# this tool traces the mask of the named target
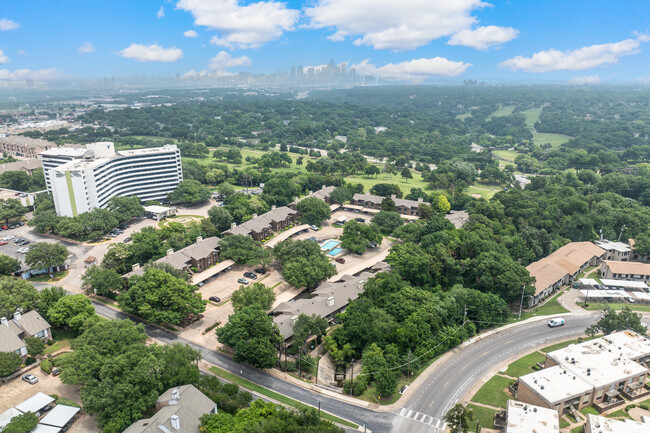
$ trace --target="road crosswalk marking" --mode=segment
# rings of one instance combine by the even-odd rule
[[[409,409],[404,406],[397,415],[412,419],[416,421],[433,427],[435,432],[444,430],[444,423],[440,420],[432,416]]]

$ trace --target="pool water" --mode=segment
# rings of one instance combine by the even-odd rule
[[[329,252],[327,254],[333,257],[340,253],[342,250],[342,248],[338,248],[338,247],[333,249]]]
[[[321,246],[321,249],[326,251],[336,247],[340,244],[340,241],[336,240],[330,240]]]

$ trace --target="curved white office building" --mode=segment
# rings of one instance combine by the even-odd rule
[[[84,148],[61,148],[51,149],[40,153],[43,164],[47,188],[53,195],[57,214],[63,216],[74,216],[98,207],[102,208],[106,207],[111,197],[118,196],[136,196],[144,202],[151,200],[165,200],[168,193],[174,190],[182,179],[182,174],[180,150],[174,145],[166,145],[162,147],[120,151],[116,152],[112,142],[86,144]]]

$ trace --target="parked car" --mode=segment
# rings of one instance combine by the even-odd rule
[[[10,228],[6,225],[3,225],[2,228],[3,230],[7,230]]]
[[[216,303],[220,303],[221,301],[222,300],[218,297],[216,296],[212,296],[208,298],[210,299],[209,300]]]
[[[23,380],[31,384],[35,384],[38,383],[38,378],[31,374],[24,374],[26,375],[22,376],[22,380]]]
[[[17,244],[25,240],[22,238],[15,238],[14,241],[15,244]]]
[[[335,261],[339,263],[343,264],[345,263],[345,259],[341,257],[337,258],[335,258]]]
[[[60,368],[56,367],[52,369],[51,374],[54,376],[58,376],[61,372]]]
[[[247,279],[243,278],[239,278],[237,281],[238,283],[246,285],[250,283],[249,282]]]
[[[251,272],[245,272],[243,276],[251,279],[257,279],[257,275]]]
[[[133,239],[130,237],[128,237],[124,239],[123,242],[123,243],[127,243],[131,241]]]
[[[10,224],[7,226],[9,229],[13,229],[18,227],[18,224]]]
[[[557,327],[562,326],[565,324],[565,320],[562,318],[553,318],[548,322],[548,326],[551,327]]]
[[[255,269],[254,272],[259,274],[262,275],[266,274],[266,270],[262,268],[257,268],[259,269]]]
[[[318,231],[320,228],[318,226],[314,225],[310,225],[309,227],[311,230]]]
[[[356,221],[361,223],[365,223],[365,218],[358,217],[354,219],[356,220]]]
[[[6,245],[9,243],[6,241],[0,241],[0,246],[2,245]]]
[[[6,236],[2,239],[7,240],[11,240],[15,238],[15,236],[13,235],[10,235]]]
[[[20,226],[24,226],[25,223],[22,221],[20,221],[16,223],[18,224],[16,225]]]
[[[371,248],[375,248],[377,245],[375,243],[371,242],[369,242],[368,247]]]

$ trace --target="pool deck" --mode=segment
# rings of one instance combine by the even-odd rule
[[[325,244],[320,245],[321,250],[326,251],[332,250],[340,245],[341,241],[337,240],[329,240],[324,243]]]

